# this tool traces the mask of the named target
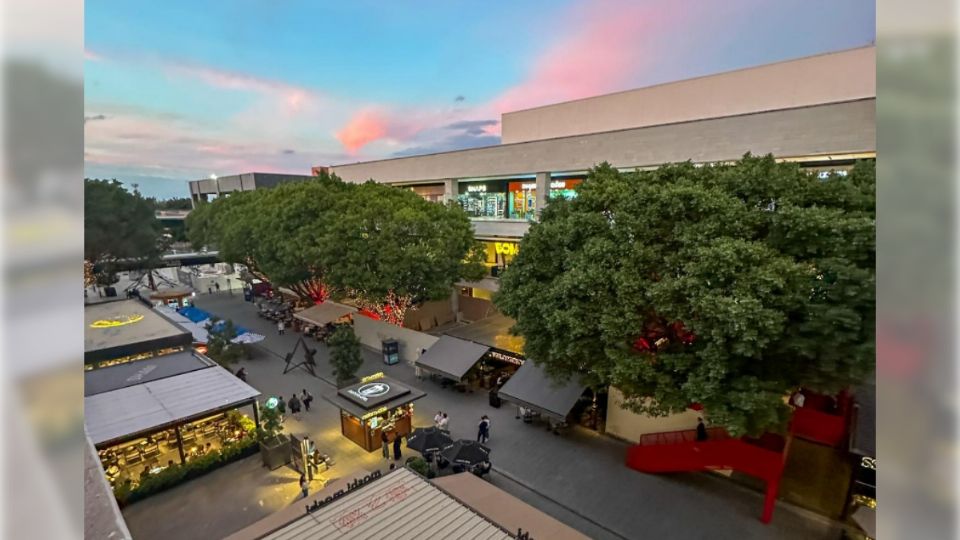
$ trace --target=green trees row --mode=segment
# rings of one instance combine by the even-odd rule
[[[411,191],[374,183],[348,184],[333,176],[323,175],[312,181],[285,184],[273,189],[235,193],[196,208],[187,219],[188,236],[195,246],[216,246],[223,261],[246,264],[253,273],[277,285],[291,289],[303,298],[318,302],[330,297],[351,297],[389,322],[401,325],[406,309],[425,301],[449,295],[452,285],[460,279],[479,279],[483,272],[481,248],[474,239],[470,221],[459,208],[429,203]]]
[[[848,174],[818,178],[791,164],[748,155],[735,164],[697,167],[689,163],[665,166],[653,171],[623,173],[605,164],[592,170],[574,201],[553,200],[523,240],[520,252],[503,275],[496,305],[517,321],[514,330],[525,338],[525,354],[558,377],[581,373],[595,387],[615,386],[622,390],[630,408],[658,416],[682,411],[695,402],[703,405],[711,421],[737,435],[784,427],[789,412],[783,397],[801,386],[828,393],[861,381],[874,367],[875,174],[873,161],[861,162]]]

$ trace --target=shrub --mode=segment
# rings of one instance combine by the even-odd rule
[[[407,462],[407,467],[422,476],[427,477],[431,471],[429,466],[426,462],[422,457],[415,457]]]

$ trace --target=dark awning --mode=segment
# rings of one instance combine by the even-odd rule
[[[142,360],[136,361],[84,372],[84,395],[89,396],[195,371],[201,369],[205,369],[215,365],[211,360],[206,359],[191,351],[185,351]]]
[[[587,387],[578,380],[569,380],[563,383],[559,383],[550,378],[544,370],[528,359],[498,392],[500,397],[521,406],[534,409],[559,420],[564,420],[584,392]]]
[[[855,454],[870,457],[876,457],[876,449],[875,445],[876,435],[876,393],[875,382],[872,378],[854,390],[855,410],[853,421],[854,425],[851,431],[850,451]]]
[[[458,381],[489,351],[489,347],[453,337],[444,335],[419,358],[415,361],[415,365],[427,370]]]

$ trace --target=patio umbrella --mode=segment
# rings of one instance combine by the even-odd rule
[[[443,448],[453,443],[453,441],[449,435],[435,427],[422,427],[414,429],[407,439],[407,447],[423,454],[438,452]]]
[[[461,439],[443,448],[440,455],[452,463],[457,463],[469,466],[484,462],[489,460],[490,449],[478,442],[466,439]]]

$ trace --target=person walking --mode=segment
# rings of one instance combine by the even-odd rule
[[[381,432],[382,450],[383,456],[386,460],[390,460],[390,442],[388,433],[386,430],[382,430]]]
[[[696,429],[696,440],[699,442],[708,440],[708,433],[704,424],[702,418],[698,418],[698,423]]]
[[[213,293],[213,287],[208,285],[208,294],[212,295]]]
[[[309,483],[307,480],[305,475],[301,474],[299,482],[300,487],[302,495],[302,498],[306,498],[308,495],[309,487]]]
[[[308,412],[310,411],[310,406],[313,400],[313,396],[305,389],[302,390],[301,398],[305,411]]]
[[[442,431],[450,432],[448,427],[449,421],[448,415],[443,412],[437,427]]]
[[[434,423],[435,427],[439,427],[440,425],[441,420],[443,419],[443,415],[442,411],[438,411],[436,415],[434,417]]]
[[[295,392],[290,399],[288,403],[291,413],[295,416],[300,413],[301,409],[301,403]]]
[[[214,287],[219,294],[220,291],[220,287],[219,282],[215,281],[214,283]]]
[[[478,435],[477,442],[485,443],[489,438],[489,420],[486,415],[483,415],[480,422],[478,426]]]
[[[284,335],[285,325],[284,321],[280,320],[277,324],[278,335]]]
[[[394,460],[398,461],[402,458],[401,447],[401,436],[398,432],[393,441],[393,446]]]

